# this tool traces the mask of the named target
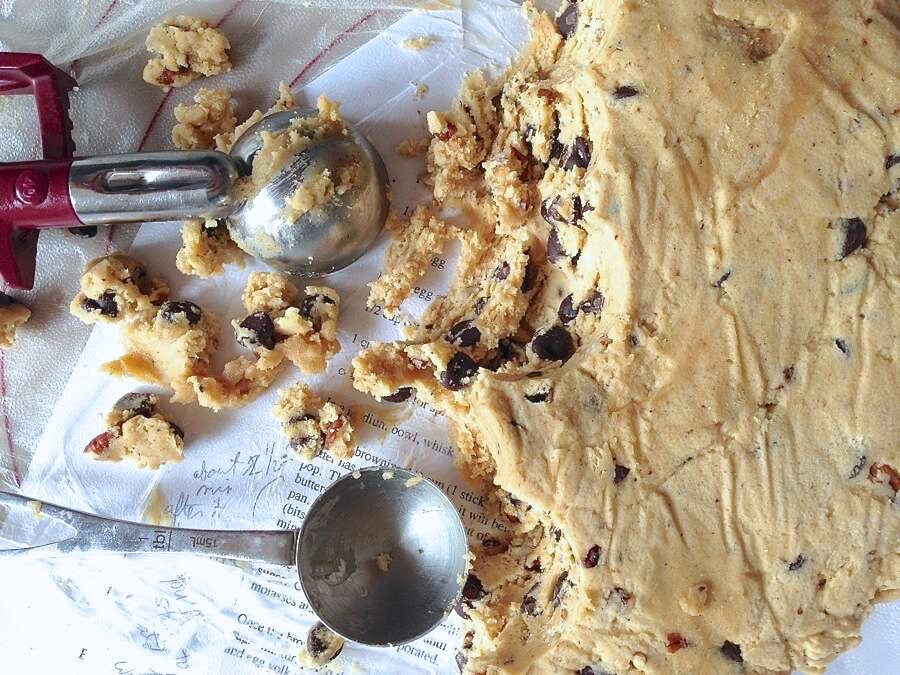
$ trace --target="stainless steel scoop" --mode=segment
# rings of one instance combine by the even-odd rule
[[[326,489],[311,505],[300,531],[250,531],[200,530],[160,527],[99,517],[0,491],[0,541],[15,541],[17,547],[0,550],[0,555],[47,557],[90,551],[109,551],[135,553],[185,553],[298,567],[301,586],[313,610],[330,629],[348,640],[375,646],[394,645],[414,640],[437,626],[457,602],[467,570],[467,539],[460,517],[451,502],[435,484],[404,470],[373,467],[343,477]]]
[[[75,159],[69,172],[69,191],[72,207],[79,220],[86,225],[185,219],[189,217],[226,218],[232,237],[244,251],[275,268],[294,275],[316,276],[340,270],[362,256],[379,235],[388,214],[387,173],[381,157],[364,136],[348,124],[348,136],[316,140],[279,171],[260,191],[243,203],[234,192],[236,178],[250,175],[254,157],[261,146],[260,132],[279,132],[287,130],[295,119],[316,116],[316,110],[296,109],[268,115],[244,132],[228,155],[215,151],[147,153]],[[285,199],[309,176],[328,168],[336,176],[339,167],[355,163],[360,167],[353,188],[303,215],[296,223],[284,218]]]

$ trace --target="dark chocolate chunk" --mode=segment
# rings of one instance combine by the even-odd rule
[[[575,671],[576,675],[596,675],[594,669],[590,666],[585,666],[579,670]]]
[[[85,298],[82,303],[83,308],[89,312],[99,312],[102,316],[117,317],[119,312],[115,294],[111,291],[106,291],[97,299]]]
[[[455,655],[455,661],[460,673],[462,673],[468,661],[468,657],[462,652],[458,651]]]
[[[806,561],[804,554],[800,554],[788,564],[788,571],[796,571],[803,567]]]
[[[183,316],[189,325],[194,325],[199,322],[202,316],[202,310],[194,303],[187,301],[166,301],[161,307],[159,311],[162,318],[168,322],[174,324],[179,322],[179,316]]]
[[[867,229],[865,224],[859,217],[854,217],[846,220],[843,226],[844,239],[841,251],[841,259],[845,258],[860,248],[865,247],[867,240]]]
[[[471,649],[473,645],[474,641],[474,631],[468,631],[464,636],[462,642],[462,648],[466,650]]]
[[[894,166],[900,163],[900,153],[897,153],[886,156],[884,165],[886,170],[890,170]]]
[[[94,238],[98,233],[98,227],[95,225],[82,225],[84,226],[79,226],[67,228],[72,235],[82,238]]]
[[[506,337],[498,341],[497,349],[488,358],[484,359],[480,365],[484,368],[492,372],[496,372],[501,367],[515,357],[516,353],[511,340]]]
[[[569,258],[559,239],[558,232],[556,227],[551,227],[547,242],[547,249],[546,253],[548,261],[552,264],[555,264],[564,259]]]
[[[629,467],[616,464],[614,470],[614,475],[613,480],[614,484],[619,484],[629,475],[630,471]]]
[[[275,343],[275,329],[274,324],[270,316],[266,312],[260,311],[249,315],[238,325],[250,332],[250,336],[244,335],[238,338],[239,342],[247,347],[254,345],[258,345],[268,350],[274,349]]]
[[[841,338],[835,338],[834,341],[835,347],[845,356],[849,356],[850,352],[850,348],[846,341]]]
[[[795,369],[793,365],[783,368],[783,375],[785,382],[790,382],[793,378],[795,373]]]
[[[557,316],[562,324],[567,324],[575,320],[579,311],[579,307],[573,304],[573,295],[569,294],[561,302],[557,312]]]
[[[553,225],[556,223],[560,223],[565,222],[558,210],[560,199],[559,195],[553,198],[547,198],[542,201],[540,211],[543,218],[548,224]]]
[[[576,195],[573,200],[573,213],[572,224],[577,225],[584,218],[584,214],[594,210],[592,205],[587,202],[583,203],[580,196]]]
[[[720,646],[720,651],[725,658],[737,663],[743,663],[743,659],[740,645],[739,645],[727,640]]]
[[[718,280],[711,285],[716,288],[722,288],[723,284],[730,278],[732,272],[729,270],[722,274]]]
[[[128,414],[128,418],[136,416],[151,417],[155,410],[150,394],[136,392],[132,392],[124,395],[118,399],[114,405],[114,410],[119,412]]]
[[[577,167],[579,168],[586,169],[590,163],[591,153],[589,142],[583,136],[577,136],[574,140],[562,169],[569,171]]]
[[[545,402],[549,400],[552,392],[552,390],[548,388],[548,389],[540,391],[530,394],[525,394],[524,397],[526,400],[532,403],[540,403]]]
[[[532,290],[536,281],[538,272],[537,267],[529,254],[527,262],[524,271],[523,278],[520,290],[525,293],[526,293]]]
[[[594,314],[600,317],[605,304],[605,298],[601,292],[596,290],[591,290],[580,305],[580,310],[587,314]]]
[[[600,559],[601,549],[599,545],[593,545],[588,551],[583,560],[583,564],[585,568],[591,568],[596,567]]]
[[[550,600],[552,605],[556,607],[560,605],[564,598],[569,586],[571,585],[568,581],[568,571],[563,571],[558,577],[554,585]]]
[[[470,573],[467,578],[462,591],[462,597],[470,601],[476,601],[486,596],[486,594],[481,581],[476,575]]]
[[[563,326],[555,326],[542,333],[537,334],[531,343],[532,349],[538,357],[545,360],[566,362],[575,353],[575,344],[571,335]]]
[[[532,563],[524,565],[524,569],[528,571],[536,572],[540,572],[542,570],[540,558],[535,558]]]
[[[509,262],[503,261],[495,269],[493,273],[494,278],[501,281],[507,279],[509,275],[510,271],[510,267]]]
[[[444,387],[452,391],[456,391],[467,385],[471,377],[475,375],[479,367],[473,359],[463,352],[457,352],[448,362],[446,370],[441,372],[439,378]]]
[[[541,613],[538,607],[536,598],[533,594],[540,584],[536,583],[527,591],[521,605],[521,612],[530,616],[536,616]]]
[[[480,331],[477,327],[472,325],[472,320],[462,320],[453,325],[450,329],[447,335],[448,342],[464,347],[473,347],[480,339],[481,335]]]
[[[867,457],[864,455],[859,455],[857,459],[848,476],[848,479],[853,479],[859,476],[863,469],[867,463]]]
[[[410,387],[402,387],[392,394],[382,397],[380,400],[395,403],[399,403],[408,400],[413,394],[413,389]]]
[[[185,436],[184,432],[181,427],[172,422],[168,423],[173,434],[177,436],[183,440]]]
[[[574,33],[577,27],[578,19],[578,6],[575,0],[569,0],[569,3],[556,19],[556,25],[561,35],[565,38],[571,37]]]
[[[480,315],[483,311],[488,301],[488,297],[480,297],[476,302],[474,308],[474,312],[476,316]]]
[[[308,632],[306,642],[306,647],[309,654],[315,658],[319,657],[329,649],[330,643],[339,638],[321,622],[317,622]],[[329,661],[337,657],[343,649],[343,644],[331,657]]]
[[[624,85],[615,88],[612,95],[614,100],[620,100],[633,97],[639,95],[639,90],[632,86]]]

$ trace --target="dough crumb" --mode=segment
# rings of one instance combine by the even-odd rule
[[[415,99],[419,100],[423,99],[430,89],[428,85],[423,83],[420,83],[416,85],[414,96]]]
[[[224,89],[211,89],[201,88],[194,97],[195,105],[177,104],[174,111],[177,122],[172,131],[172,140],[176,148],[184,150],[211,149],[215,147],[215,136],[234,133],[236,121],[229,90]]]
[[[392,470],[387,470],[382,473],[382,479],[385,480],[390,480],[394,478],[395,472]]]
[[[7,350],[14,344],[17,330],[20,326],[27,322],[31,315],[30,309],[14,298],[5,293],[0,292],[0,349]]]
[[[93,459],[117,462],[128,459],[140,468],[157,469],[165,463],[181,461],[184,447],[184,432],[156,409],[160,399],[157,395],[134,392],[120,398],[105,418],[107,429],[90,441],[84,452]]]
[[[226,223],[222,220],[191,218],[184,222],[181,229],[182,245],[176,256],[176,268],[184,274],[206,278],[224,273],[226,264],[233,264],[243,268],[245,261],[245,254],[231,238]]]
[[[404,484],[407,488],[413,487],[423,482],[424,478],[419,475],[415,475],[406,480]]]
[[[400,306],[427,271],[433,257],[440,254],[452,233],[452,229],[445,222],[434,217],[428,206],[417,206],[408,220],[391,211],[385,227],[393,237],[382,264],[383,271],[379,278],[370,284],[370,291],[367,302],[369,309],[380,305],[387,316],[392,317],[399,311]]]
[[[143,515],[143,521],[150,524],[162,527],[172,527],[174,524],[173,516],[163,492],[157,484],[151,490],[144,508]]]
[[[303,460],[310,461],[325,451],[335,458],[348,459],[354,455],[353,431],[347,409],[340,405],[330,401],[323,402],[311,389],[302,383],[298,383],[278,393],[279,397],[273,409],[273,414],[282,424],[282,430],[289,440],[289,444]]]
[[[43,503],[37,500],[28,500],[29,507],[32,513],[32,517],[37,521],[42,520],[44,516],[42,512]]]
[[[402,48],[413,51],[421,51],[426,49],[435,43],[435,39],[431,36],[415,36],[417,37],[406,38],[399,43]]]
[[[430,142],[430,138],[421,138],[419,139],[409,139],[402,141],[395,146],[395,151],[400,157],[411,158],[426,155]]]
[[[305,645],[298,654],[298,662],[301,667],[310,668],[318,670],[339,656],[344,646],[344,640],[319,621],[308,632]]]
[[[135,259],[119,252],[90,261],[86,266],[80,279],[80,291],[70,303],[70,312],[86,324],[98,322],[116,323],[133,319],[142,312],[155,310],[168,296],[169,291],[168,284],[162,279],[150,276],[144,266]]]
[[[360,471],[356,470],[354,471],[353,471],[351,475],[352,475],[354,479],[360,479],[362,474],[361,473]]]
[[[143,81],[166,89],[183,87],[199,77],[216,75],[230,71],[232,67],[228,54],[230,44],[225,34],[213,27],[205,20],[195,17],[180,16],[167,19],[152,27],[146,39],[147,51],[158,55],[148,61],[143,72]]]
[[[392,557],[390,553],[384,552],[376,555],[373,559],[377,568],[382,572],[387,572],[389,569],[392,561]]]

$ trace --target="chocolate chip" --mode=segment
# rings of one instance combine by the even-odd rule
[[[177,436],[183,440],[185,436],[184,432],[179,426],[172,422],[169,422],[169,426],[173,434]]]
[[[569,38],[575,31],[577,27],[578,17],[578,7],[575,0],[569,0],[569,3],[557,18],[556,23],[558,29],[561,35],[565,38]]]
[[[560,541],[562,533],[560,529],[556,527],[551,525],[549,529],[551,535],[557,543]]]
[[[688,646],[687,640],[677,632],[671,632],[666,634],[666,648],[669,653],[675,653]]]
[[[498,113],[502,112],[501,111],[502,95],[502,90],[492,97],[491,101],[493,109]]]
[[[444,387],[452,391],[456,391],[467,385],[470,379],[478,371],[478,366],[474,360],[466,354],[462,352],[457,352],[449,361],[445,371],[441,372],[439,378]]]
[[[591,568],[596,567],[600,559],[601,549],[599,545],[593,545],[588,551],[583,560],[583,564],[585,568]]]
[[[629,467],[616,464],[614,470],[614,475],[613,480],[614,484],[619,484],[629,475],[630,471]]]
[[[458,322],[451,327],[447,335],[447,340],[452,344],[457,344],[462,347],[472,347],[480,340],[481,334],[480,330],[476,327],[472,325],[472,320],[464,320]]]
[[[805,564],[806,560],[805,556],[803,554],[799,554],[797,557],[788,564],[788,571],[796,571],[800,569]]]
[[[484,553],[489,556],[494,556],[507,551],[509,546],[508,543],[492,537],[489,537],[484,539],[481,543]]]
[[[268,313],[261,311],[249,315],[238,325],[250,332],[250,335],[241,335],[237,340],[243,345],[247,347],[257,345],[269,350],[273,349],[275,345],[275,328],[272,320]]]
[[[455,662],[458,668],[460,673],[462,673],[468,661],[468,657],[460,651],[455,654]]]
[[[93,438],[86,446],[84,450],[85,453],[98,454],[106,453],[113,438],[113,434],[107,431],[100,434]]]
[[[555,326],[535,336],[531,344],[532,349],[537,357],[549,361],[558,361],[565,362],[575,353],[575,345],[572,337],[568,331],[561,326]]]
[[[7,294],[0,291],[0,308],[4,308],[8,307],[12,305],[19,304],[16,300]]]
[[[563,600],[569,585],[567,582],[568,576],[568,571],[563,571],[558,577],[555,583],[551,596],[551,602],[554,607],[557,607]]]
[[[849,473],[848,478],[851,480],[859,476],[865,466],[867,462],[867,457],[864,455],[859,455],[856,462]]]
[[[582,203],[581,197],[576,195],[573,199],[573,215],[572,224],[577,225],[584,218],[584,214],[594,210],[592,205],[588,202]]]
[[[474,631],[468,631],[464,636],[462,642],[462,648],[466,650],[471,649],[473,645],[474,641]]]
[[[551,228],[548,236],[546,253],[548,261],[552,264],[556,264],[560,261],[569,257],[567,254],[560,241],[557,228],[555,226]]]
[[[835,347],[845,356],[849,356],[850,352],[849,346],[846,341],[841,338],[835,338],[834,343]]]
[[[476,316],[480,315],[483,311],[488,301],[488,297],[480,297],[476,302],[474,308],[474,312]]]
[[[717,281],[712,284],[713,287],[718,288],[722,288],[723,284],[730,278],[732,272],[729,270],[724,273]]]
[[[82,307],[89,312],[99,312],[102,316],[118,317],[119,309],[116,300],[115,294],[111,291],[106,291],[97,299],[85,298],[82,303]]]
[[[591,151],[588,140],[581,136],[577,136],[574,140],[563,166],[564,170],[568,171],[577,167],[579,168],[586,169],[590,163]]]
[[[530,394],[525,394],[524,397],[526,400],[532,403],[540,403],[545,402],[549,400],[553,389],[548,389],[540,391]]]
[[[321,622],[317,622],[308,632],[306,642],[306,648],[309,654],[315,658],[322,656],[329,649],[330,643],[339,638]],[[328,660],[332,660],[338,656],[343,648],[342,644],[333,655]]]
[[[509,275],[510,271],[510,266],[508,262],[504,261],[496,267],[493,273],[494,278],[501,281],[507,279]]]
[[[562,324],[567,324],[575,320],[579,311],[579,307],[575,306],[573,302],[573,295],[569,294],[561,302],[557,312],[557,316]]]
[[[475,575],[470,573],[467,578],[461,593],[463,598],[470,601],[476,601],[486,596],[486,592],[480,579]]]
[[[498,343],[497,349],[487,358],[483,360],[480,366],[492,372],[495,372],[506,363],[516,357],[516,351],[511,340],[507,338],[503,338]]]
[[[155,410],[152,400],[152,395],[138,392],[133,392],[124,395],[117,400],[113,407],[115,411],[129,414],[126,419],[136,416],[151,417]]]
[[[886,156],[884,165],[886,170],[890,170],[894,166],[900,163],[900,154],[891,154]]]
[[[298,306],[299,313],[304,317],[312,321],[314,330],[317,331],[321,330],[321,318],[318,311],[320,305],[334,304],[334,300],[323,293],[305,296]]]
[[[580,305],[580,310],[585,313],[600,316],[605,304],[605,298],[601,292],[596,290],[591,290]]]
[[[408,400],[413,394],[413,389],[410,387],[402,387],[392,394],[382,397],[381,400],[393,403],[399,403]]]
[[[787,367],[783,369],[783,375],[785,382],[790,382],[793,378],[795,373],[795,369],[793,365]]]
[[[624,85],[615,88],[612,95],[614,100],[620,100],[636,96],[639,94],[639,90],[632,86]]]
[[[537,267],[532,259],[530,255],[529,256],[524,271],[522,283],[520,289],[523,293],[527,293],[533,289],[537,276]]]
[[[727,640],[720,646],[720,651],[725,658],[737,663],[743,663],[743,659],[740,645],[739,645]]]
[[[845,221],[843,226],[844,240],[842,246],[840,260],[845,258],[860,248],[865,246],[867,241],[867,229],[865,224],[859,217],[854,217]]]
[[[521,612],[530,616],[536,616],[541,613],[537,605],[537,601],[533,593],[538,588],[539,584],[536,583],[527,591],[521,605]]]
[[[560,223],[565,222],[558,210],[560,199],[559,195],[551,199],[548,197],[542,201],[540,211],[543,218],[548,224],[553,225],[556,223]]]
[[[80,238],[94,238],[98,233],[98,227],[95,225],[86,225],[67,228],[71,234]]]
[[[175,324],[179,322],[179,316],[183,316],[189,325],[194,325],[199,322],[202,316],[202,311],[195,303],[184,301],[168,301],[163,304],[159,311],[163,319],[170,323]]]
[[[579,670],[575,671],[576,675],[597,675],[591,666],[585,666]]]

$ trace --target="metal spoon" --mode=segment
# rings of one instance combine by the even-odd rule
[[[465,530],[456,509],[436,484],[404,470],[370,467],[341,478],[322,493],[310,507],[300,531],[254,531],[198,530],[162,527],[105,518],[27,499],[20,495],[0,491],[0,538],[15,541],[21,547],[1,550],[0,555],[47,557],[90,551],[108,551],[138,553],[185,553],[298,567],[301,586],[313,610],[330,629],[346,639],[374,646],[396,645],[417,639],[438,625],[457,601],[466,575],[468,550]],[[69,535],[45,544],[31,545],[21,539],[34,537],[34,530],[52,519],[51,525],[68,530]]]

